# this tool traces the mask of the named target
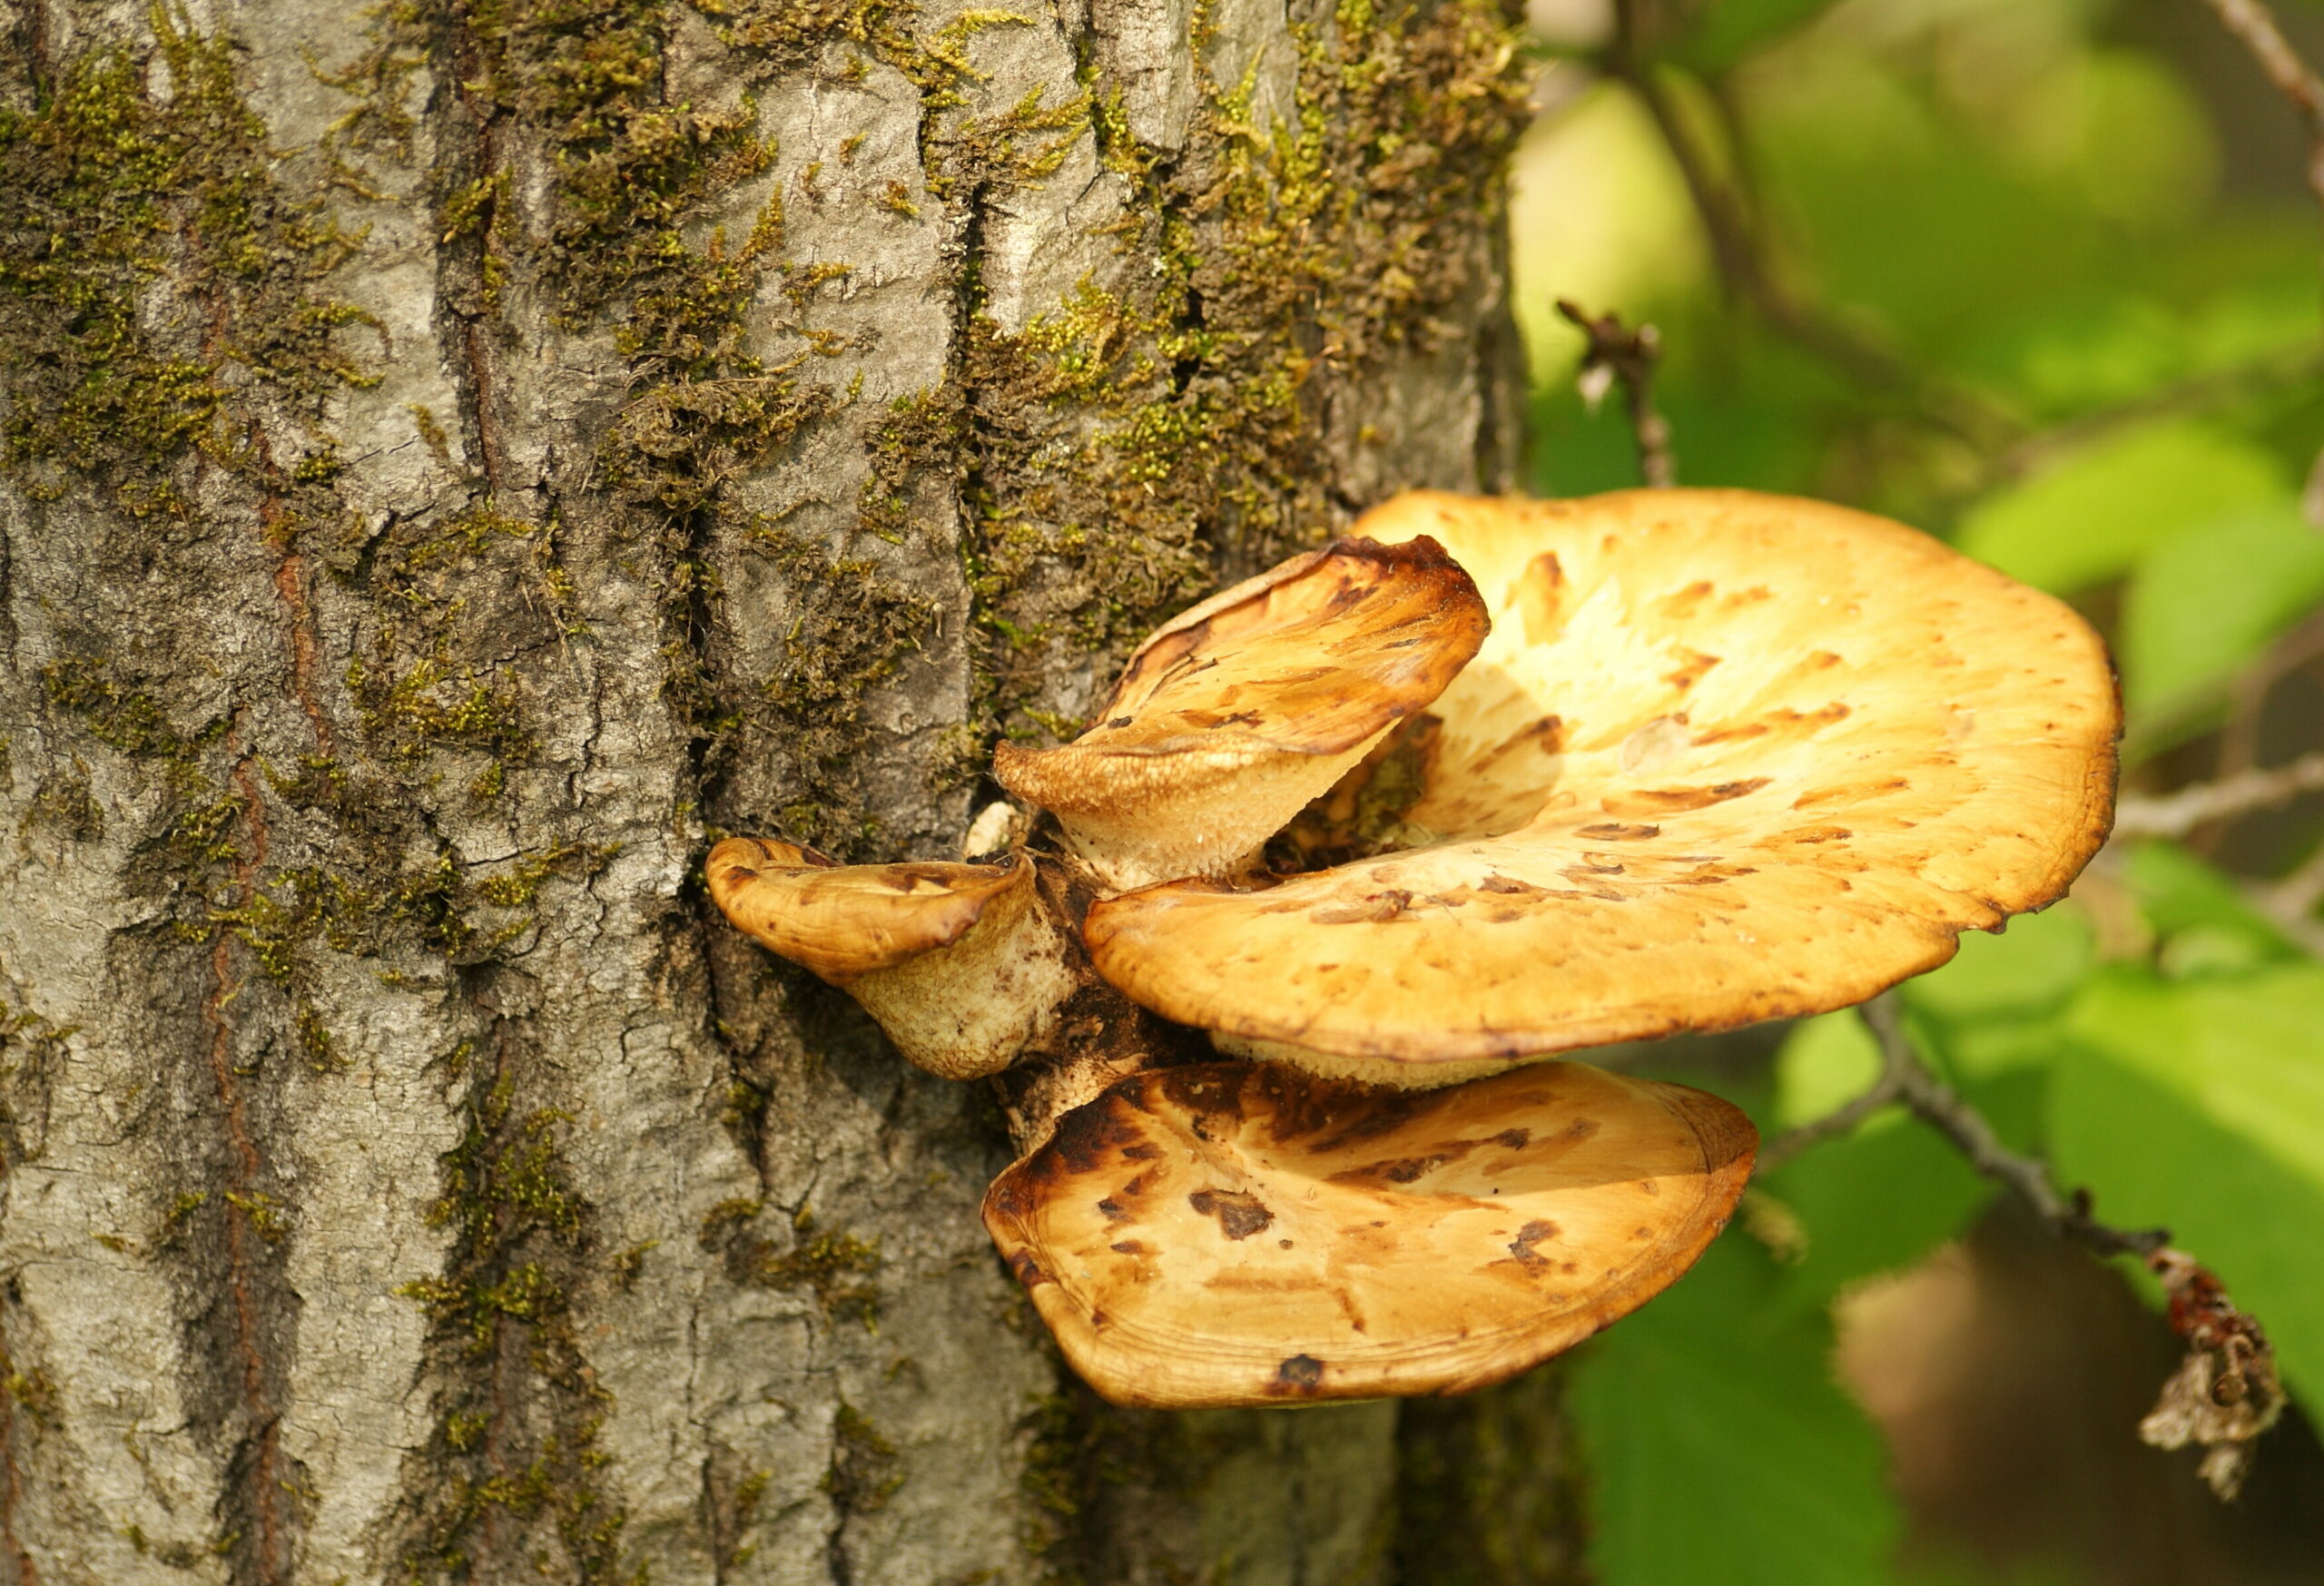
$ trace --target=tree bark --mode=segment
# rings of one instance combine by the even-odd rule
[[[1068,734],[1141,632],[1208,587],[1319,539],[1393,488],[1506,479],[1513,400],[1495,250],[1497,165],[1521,110],[1501,0],[1447,0],[1393,15],[1366,1],[1115,0],[995,9],[940,0],[260,0],[194,9],[14,0],[0,98],[0,1582],[1516,1582],[1562,1571],[1571,1531],[1550,1385],[1403,1418],[1388,1404],[1290,1414],[1119,1415],[1074,1384],[986,1245],[976,1203],[1008,1151],[990,1098],[904,1068],[848,1001],[727,931],[700,892],[699,858],[724,832],[779,833],[852,858],[956,855],[996,736]]]

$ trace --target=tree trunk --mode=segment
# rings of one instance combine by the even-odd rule
[[[850,858],[956,855],[995,736],[1068,734],[1137,635],[1206,588],[1319,539],[1393,488],[1501,480],[1510,447],[1495,171],[1521,110],[1501,0],[1444,0],[1410,15],[1337,1],[1086,0],[1003,10],[932,0],[255,0],[217,10],[13,0],[0,113],[0,329],[7,392],[0,521],[0,1582],[1518,1582],[1561,1574],[1571,1530],[1548,1381],[1458,1404],[1173,1416],[1113,1414],[1073,1383],[986,1245],[976,1204],[1007,1150],[990,1098],[904,1068],[847,1000],[727,931],[699,889],[705,843],[726,832],[788,835]]]

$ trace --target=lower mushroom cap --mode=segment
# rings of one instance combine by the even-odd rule
[[[1692,1089],[1621,1078],[1585,1065],[1549,1062],[1433,1092],[1382,1092],[1324,1081],[1272,1065],[1211,1063],[1140,1072],[1064,1118],[1051,1141],[1000,1175],[985,1198],[986,1226],[1077,1371],[1115,1404],[1173,1409],[1460,1392],[1501,1381],[1586,1338],[1675,1281],[1722,1226],[1747,1182],[1758,1137],[1730,1104]]]

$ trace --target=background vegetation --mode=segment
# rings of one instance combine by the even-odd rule
[[[2015,1148],[2041,1153],[2117,1226],[2167,1225],[2269,1328],[2295,1403],[2236,1506],[2218,1506],[2195,1479],[2194,1456],[2141,1448],[2135,1425],[2176,1356],[2145,1272],[2053,1241],[1924,1124],[1894,1108],[1773,1171],[1698,1273],[1578,1360],[1571,1394],[1590,1481],[1593,1564],[1606,1586],[1854,1586],[1882,1581],[2312,1581],[2324,1576],[2324,1464],[2305,1421],[2324,1409],[2324,807],[2322,752],[2324,748],[2324,290],[2307,129],[2204,0],[1756,0],[1614,5],[1536,0],[1544,115],[1519,153],[1512,221],[1519,304],[1536,376],[1531,486],[1561,496],[1636,483],[1638,458],[1618,399],[1593,412],[1573,379],[1583,340],[1551,310],[1560,295],[1659,326],[1664,352],[1657,387],[1681,482],[1812,493],[1897,516],[2077,605],[2114,645],[2127,709],[2124,827],[2063,904],[1986,939],[1903,994],[1910,1039]],[[1640,1050],[1638,1068],[1683,1076],[1698,1059],[1773,1133],[1828,1112],[1872,1083],[1879,1049],[1855,1014],[1806,1022],[1770,1044]],[[2270,794],[2207,821],[2174,791],[2214,785]],[[2324,60],[2324,8],[2283,0],[2285,31]],[[2294,767],[2262,790],[2248,773]]]

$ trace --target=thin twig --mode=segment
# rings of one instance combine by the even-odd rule
[[[1559,299],[1555,306],[1561,315],[1585,333],[1589,342],[1580,371],[1580,388],[1594,410],[1609,382],[1620,382],[1637,449],[1641,478],[1649,488],[1669,488],[1676,482],[1669,425],[1652,403],[1651,386],[1660,350],[1659,332],[1651,323],[1628,329],[1614,312],[1593,317],[1571,300]]]
[[[2155,1273],[2166,1290],[2169,1323],[2187,1346],[2187,1355],[2140,1429],[2143,1442],[2167,1449],[2198,1443],[2205,1452],[2200,1473],[2221,1499],[2231,1498],[2251,1466],[2256,1442],[2280,1417],[2284,1403],[2275,1356],[2259,1321],[2234,1306],[2216,1276],[2171,1244],[2166,1229],[2118,1229],[2093,1218],[2087,1191],[2061,1196],[2043,1162],[2007,1149],[1984,1117],[1936,1076],[1914,1049],[1893,990],[1857,1010],[1882,1052],[1882,1072],[1869,1090],[1834,1112],[1775,1139],[1761,1153],[1762,1167],[1784,1160],[1806,1147],[1846,1130],[1888,1104],[1898,1103],[1945,1136],[1977,1172],[2010,1189],[2054,1235],[2078,1242],[2102,1257],[2136,1256]]]
[[[2308,185],[2320,207],[2324,207],[2324,82],[2293,48],[2264,0],[2204,0],[2226,30],[2246,47],[2273,87],[2299,117],[2310,143],[2306,169]],[[2302,497],[2302,507],[2310,523],[2324,529],[2324,452],[2319,452]]]
[[[1998,444],[2010,422],[1987,402],[1966,389],[1939,385],[1915,365],[1840,320],[1823,314],[1792,292],[1769,266],[1759,243],[1759,228],[1739,192],[1713,174],[1713,162],[1701,148],[1641,45],[1640,0],[1615,0],[1613,37],[1601,60],[1607,74],[1629,88],[1646,110],[1672,156],[1704,228],[1716,271],[1728,294],[1747,303],[1773,329],[1867,387],[1898,393],[1919,406],[1933,422],[1985,448]]]
[[[2290,44],[2265,0],[2204,0],[2227,30],[2247,48],[2270,83],[2300,118],[2312,142],[2307,180],[2320,206],[2324,206],[2324,84]]]
[[[1896,994],[1890,990],[1862,1006],[1858,1012],[1879,1043],[1883,1071],[1870,1089],[1833,1113],[1775,1138],[1760,1154],[1763,1167],[1784,1161],[1807,1147],[1845,1131],[1892,1102],[1899,1103],[1946,1137],[1976,1171],[2010,1189],[2055,1234],[2077,1241],[2102,1256],[2149,1255],[2169,1244],[2167,1230],[2120,1230],[2093,1218],[2085,1193],[2062,1197],[2053,1185],[2045,1163],[2007,1149],[1984,1117],[1936,1076],[1919,1057],[1904,1029]]]
[[[2114,837],[2180,837],[2205,823],[2284,804],[2305,793],[2324,791],[2324,751],[2314,751],[2272,769],[2246,771],[2214,782],[2193,784],[2160,797],[2126,796],[2119,803],[2113,831]]]
[[[2324,350],[2304,345],[2226,369],[2199,374],[2179,383],[2085,411],[2031,433],[2004,450],[1979,474],[1979,495],[1994,482],[2020,479],[2037,471],[2056,458],[2088,445],[2112,431],[2132,425],[2169,417],[2203,414],[2257,394],[2311,384],[2324,372]]]
[[[1882,1070],[1869,1089],[1830,1112],[1780,1134],[1761,1146],[1755,1171],[1766,1173],[1814,1147],[1853,1131],[1859,1124],[1902,1099],[1904,1069],[1911,1055],[1907,1049],[1882,1044]]]

